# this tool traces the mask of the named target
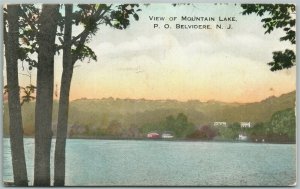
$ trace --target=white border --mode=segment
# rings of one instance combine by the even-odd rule
[[[291,3],[296,4],[296,12],[297,10],[296,19],[296,41],[298,42],[296,45],[296,56],[299,56],[296,60],[297,64],[296,71],[297,69],[296,96],[296,123],[297,127],[296,129],[297,139],[296,143],[297,149],[296,157],[297,163],[296,162],[297,170],[297,185],[292,188],[300,188],[300,184],[299,183],[300,179],[299,170],[299,146],[300,128],[299,130],[300,116],[299,111],[300,101],[298,97],[299,93],[300,85],[300,75],[299,77],[300,69],[300,61],[299,54],[300,56],[299,41],[299,36],[298,27],[300,23],[298,7],[296,1],[297,0],[257,0],[253,1],[247,0],[216,0],[212,1],[206,0],[147,0],[149,1],[141,0],[113,0],[109,1],[107,0],[103,1],[79,0],[74,1],[70,0],[60,0],[59,3],[105,3]],[[0,28],[1,44],[3,44],[3,10],[2,8],[4,4],[13,4],[24,3],[28,4],[39,3],[58,3],[58,0],[26,0],[28,1],[20,0],[0,0],[1,7],[0,10]],[[0,141],[0,154],[1,168],[0,175],[1,179],[0,188],[2,188],[2,169],[3,161],[2,163],[3,151],[2,147],[3,129],[3,107],[1,112],[0,110],[0,127],[1,125],[0,136],[1,140]],[[2,68],[0,72],[0,88],[3,89],[3,60],[4,56],[3,51],[3,45],[0,45],[0,67]],[[225,187],[228,188],[266,188],[264,187]],[[3,93],[1,90],[0,99],[0,104],[3,105]],[[200,187],[203,188],[218,188],[216,187]],[[182,188],[192,188],[190,187],[179,187]],[[110,187],[100,187],[103,188],[112,188]],[[291,188],[289,187],[279,187],[282,188]],[[75,187],[78,188],[85,188],[83,187]],[[147,188],[145,187],[137,187],[140,188]],[[92,187],[95,188],[101,188],[99,187]],[[154,187],[157,188],[163,188],[161,187]],[[17,188],[22,188],[21,186]],[[122,186],[118,188],[123,188]],[[271,186],[267,188],[272,188]],[[277,186],[273,188],[278,188]]]

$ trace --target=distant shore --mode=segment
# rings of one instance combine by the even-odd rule
[[[296,142],[288,142],[290,141],[284,142],[269,141],[263,142],[258,142],[252,141],[246,140],[248,141],[234,140],[216,140],[190,139],[182,139],[176,138],[170,139],[156,138],[158,139],[139,138],[122,138],[104,137],[89,137],[82,136],[78,137],[71,137],[66,139],[87,140],[127,140],[146,141],[154,141],[152,142],[158,141],[162,141],[171,142],[169,141],[176,142],[215,142],[234,143],[248,143],[267,144],[296,144]],[[30,138],[34,139],[34,137],[26,136],[23,138]],[[6,136],[2,138],[11,138]],[[53,139],[56,139],[56,137],[53,137]]]

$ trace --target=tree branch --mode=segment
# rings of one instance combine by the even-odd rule
[[[103,17],[106,12],[107,14],[108,9],[109,11],[111,7],[113,5],[111,4],[112,5],[108,6],[106,10],[104,10],[101,14],[101,9],[102,8],[98,7],[97,11],[91,16],[95,18],[95,20],[100,20],[101,18],[102,17]],[[85,30],[80,33],[80,34],[73,38],[71,42],[72,42],[73,45],[79,38],[83,38],[86,34],[87,33],[89,33],[88,29],[83,29]]]
[[[37,29],[29,18],[25,12],[25,10],[24,12],[22,8],[21,10],[23,11],[21,11],[24,18],[28,23],[33,31],[35,32],[39,31]]]
[[[89,36],[90,32],[86,27],[83,31],[78,35],[72,39],[71,43],[74,44],[79,38],[79,41],[77,45],[77,49],[80,46],[84,45],[88,36]],[[102,13],[101,9],[102,10],[99,6],[97,10],[97,11],[91,16],[95,18],[95,20],[99,21],[105,14],[106,13],[107,13],[109,9],[110,11],[110,9],[112,5],[112,4],[106,8]],[[78,56],[73,54],[72,59],[73,66],[75,64],[78,59]]]
[[[110,9],[112,5],[111,3],[111,5],[107,7],[107,9],[103,11],[104,12],[99,15],[99,19],[100,21],[101,17],[103,17],[105,13],[109,10],[110,10]]]

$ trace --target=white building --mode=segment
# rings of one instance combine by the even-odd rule
[[[175,137],[171,134],[169,133],[163,133],[161,137],[166,139],[170,139]]]
[[[243,128],[250,128],[251,126],[251,122],[240,122],[240,126]]]
[[[239,133],[239,138],[237,139],[242,140],[247,140],[248,139],[246,135],[240,134]]]
[[[226,127],[227,125],[227,123],[225,122],[214,122],[213,125],[216,126],[222,126]]]

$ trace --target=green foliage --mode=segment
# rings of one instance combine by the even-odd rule
[[[233,140],[236,140],[239,134],[240,133],[238,133],[235,131],[231,129],[225,128],[221,128],[223,129],[219,130],[219,135],[220,133],[221,138]]]
[[[35,5],[31,4],[22,4],[21,6],[20,4],[19,21],[19,36],[21,43],[18,50],[18,54],[20,61],[25,61],[29,64],[29,68],[31,71],[32,67],[37,67],[37,61],[34,59],[30,57],[30,55],[36,53],[38,50],[37,38],[38,28],[38,24],[37,22],[40,15],[40,11]]]
[[[72,137],[79,137],[83,136],[88,137],[113,137],[113,132],[115,132],[118,138],[124,137],[125,138],[132,137],[136,138],[144,137],[148,132],[155,131],[160,132],[169,131],[178,137],[184,138],[197,130],[193,125],[206,125],[217,120],[226,120],[227,123],[235,123],[228,125],[228,128],[224,127],[220,127],[216,128],[221,139],[228,140],[234,140],[240,132],[247,135],[251,140],[260,139],[265,139],[266,142],[271,141],[278,141],[279,134],[274,133],[273,126],[269,123],[273,114],[279,111],[295,107],[295,92],[294,92],[277,97],[272,97],[261,102],[246,104],[223,104],[219,102],[210,103],[195,101],[181,102],[173,100],[162,101],[156,100],[146,100],[142,99],[138,100],[106,98],[107,99],[82,99],[71,101],[70,104],[68,127],[70,130],[73,126],[82,127],[83,133],[73,133]],[[23,103],[22,110],[24,128],[24,131],[27,136],[32,136],[34,129],[34,102]],[[233,122],[241,120],[248,120],[252,123],[257,123],[251,128],[240,128],[238,123]],[[57,120],[58,101],[55,101],[53,105],[53,120]],[[5,103],[4,112],[4,120],[8,120],[8,114],[7,103]],[[5,132],[7,132],[8,122],[4,121],[4,126]],[[202,133],[204,138],[208,136],[199,128]],[[111,125],[119,125],[119,127],[110,128]],[[283,141],[288,139],[282,138]],[[119,124],[112,124],[117,122]]]
[[[248,133],[251,135],[263,135],[267,134],[267,129],[268,125],[269,124],[265,123],[260,122],[260,123],[253,124],[255,125],[253,127],[248,129],[249,131]]]
[[[3,89],[3,93],[4,95],[8,93],[8,86],[6,84]]]
[[[179,113],[176,118],[173,127],[172,126],[171,131],[173,131],[177,137],[182,138],[189,134],[193,131],[194,131],[194,124],[189,122],[187,116],[182,113]]]
[[[112,120],[110,123],[108,128],[107,129],[107,133],[109,136],[120,137],[122,133],[122,124],[117,120]]]
[[[195,131],[188,135],[187,136],[188,139],[196,139],[211,140],[215,137],[217,136],[218,132],[216,128],[212,126],[206,125],[202,126],[201,125],[200,129],[195,130]]]
[[[235,122],[235,123],[228,125],[228,127],[219,126],[218,129],[219,136],[223,139],[228,139],[233,140],[237,139],[240,132],[241,132],[241,128],[239,123]]]
[[[250,128],[246,128],[245,127],[244,132],[249,138],[249,139],[256,142],[259,141],[259,142],[263,141],[263,140],[267,142],[271,141],[269,137],[272,135],[272,131],[271,133],[269,129],[269,125],[268,123],[258,122],[260,123],[256,123]]]
[[[162,121],[157,123],[147,123],[143,125],[140,129],[142,133],[146,134],[149,132],[155,131],[160,133],[167,132],[165,131],[169,132],[174,133],[175,137],[179,138],[183,138],[192,133],[195,129],[194,124],[188,121],[188,120],[187,116],[182,113],[179,113],[175,119],[172,115],[166,117],[165,120]]]
[[[266,16],[260,21],[263,23],[263,27],[266,28],[265,34],[266,33],[270,33],[276,28],[282,28],[286,32],[286,36],[282,37],[281,40],[287,40],[294,44],[296,43],[295,33],[294,26],[295,28],[296,19],[292,17],[292,14],[295,14],[296,8],[297,7],[293,4],[243,4],[241,5],[244,10],[242,13],[244,15],[248,15],[253,13],[256,14],[261,17]]]
[[[21,97],[21,104],[22,106],[25,102],[29,103],[31,101],[35,100],[35,96],[32,96],[33,93],[34,95],[36,88],[34,85],[31,84],[25,87],[21,87],[22,90],[24,94]]]
[[[19,19],[19,30],[18,34],[19,34],[20,43],[18,49],[18,59],[22,61],[26,61],[29,65],[29,69],[31,70],[32,68],[37,66],[37,61],[30,56],[30,55],[35,53],[38,49],[36,38],[38,30],[37,27],[37,22],[40,12],[40,11],[35,5],[29,4],[20,4],[18,13]],[[4,28],[8,27],[7,18],[7,10],[8,9],[4,8],[4,15],[3,13],[4,21]],[[6,41],[6,37],[4,37],[4,42]]]
[[[281,37],[279,41],[290,41],[291,44],[296,44],[296,6],[293,4],[242,4],[241,7],[245,10],[241,13],[244,15],[248,15],[253,13],[261,17],[262,17],[261,22],[263,23],[263,27],[266,29],[265,33],[270,33],[276,28],[281,28],[285,32],[285,36]],[[273,62],[268,63],[271,67],[271,71],[275,71],[284,69],[288,69],[296,64],[296,56],[294,51],[286,49],[284,52],[278,51],[273,53]]]
[[[236,132],[239,132],[241,128],[240,125],[240,123],[236,122],[233,123],[229,125],[228,124],[228,128]]]
[[[76,11],[73,12],[73,24],[78,25],[80,24],[84,26],[84,31],[77,36],[73,36],[72,43],[73,47],[72,52],[74,56],[73,61],[79,60],[83,60],[86,58],[97,61],[97,57],[94,51],[84,43],[88,43],[92,35],[95,35],[101,25],[108,25],[116,29],[126,29],[130,23],[130,15],[136,20],[140,20],[137,12],[141,11],[138,4],[78,4]],[[31,55],[38,52],[38,45],[37,41],[39,28],[38,20],[42,11],[35,5],[31,4],[20,4],[19,19],[19,33],[20,43],[18,51],[18,58],[22,61],[26,61],[29,65],[29,70],[37,66],[38,63]],[[57,36],[60,44],[55,44],[58,55],[65,44],[63,40],[65,19],[60,12],[59,15]],[[7,26],[7,9],[4,7],[4,26]]]
[[[285,68],[290,68],[295,65],[296,61],[296,56],[294,52],[294,51],[287,49],[283,52],[281,51],[277,51],[273,52],[273,61],[267,64],[271,66],[271,71],[275,71],[284,69]]]
[[[85,45],[78,45],[76,49],[72,49],[72,54],[76,56],[76,59],[78,59],[82,61],[86,58],[87,58],[97,61],[97,57],[94,51],[89,47]]]
[[[76,26],[80,24],[84,26],[84,31],[77,36],[73,37],[72,42],[74,47],[72,50],[73,58],[73,62],[76,62],[76,60],[83,60],[86,58],[92,59],[96,61],[97,57],[95,53],[92,49],[84,44],[88,43],[92,35],[95,35],[98,30],[100,26],[104,24],[116,29],[121,29],[119,30],[125,29],[129,26],[130,22],[130,16],[134,16],[132,17],[136,20],[140,20],[138,14],[136,13],[142,9],[136,9],[140,6],[137,4],[121,4],[117,5],[113,4],[107,5],[109,4],[77,4],[78,9],[73,14],[73,22]],[[59,38],[62,45],[64,44],[62,38]],[[59,49],[62,47],[56,47]]]
[[[270,122],[271,125],[275,134],[283,135],[287,135],[290,140],[295,141],[296,135],[296,124],[295,113],[294,109],[290,108],[282,111],[280,111],[274,114],[273,115]]]
[[[35,96],[33,96],[31,95],[35,93],[36,87],[33,85],[31,84],[25,87],[21,87],[21,86],[19,87],[21,96],[21,105],[25,104],[23,103],[25,102],[29,103],[30,102],[34,100],[35,100]],[[4,93],[3,93],[4,95],[8,93],[8,87],[6,84],[4,87]]]
[[[137,22],[139,19],[137,12],[141,10],[142,9],[135,9],[139,7],[139,4],[123,4],[121,5],[117,5],[114,9],[109,12],[109,16],[105,16],[104,18],[105,24],[106,24],[117,29],[126,29],[130,23],[129,16],[132,15]]]

